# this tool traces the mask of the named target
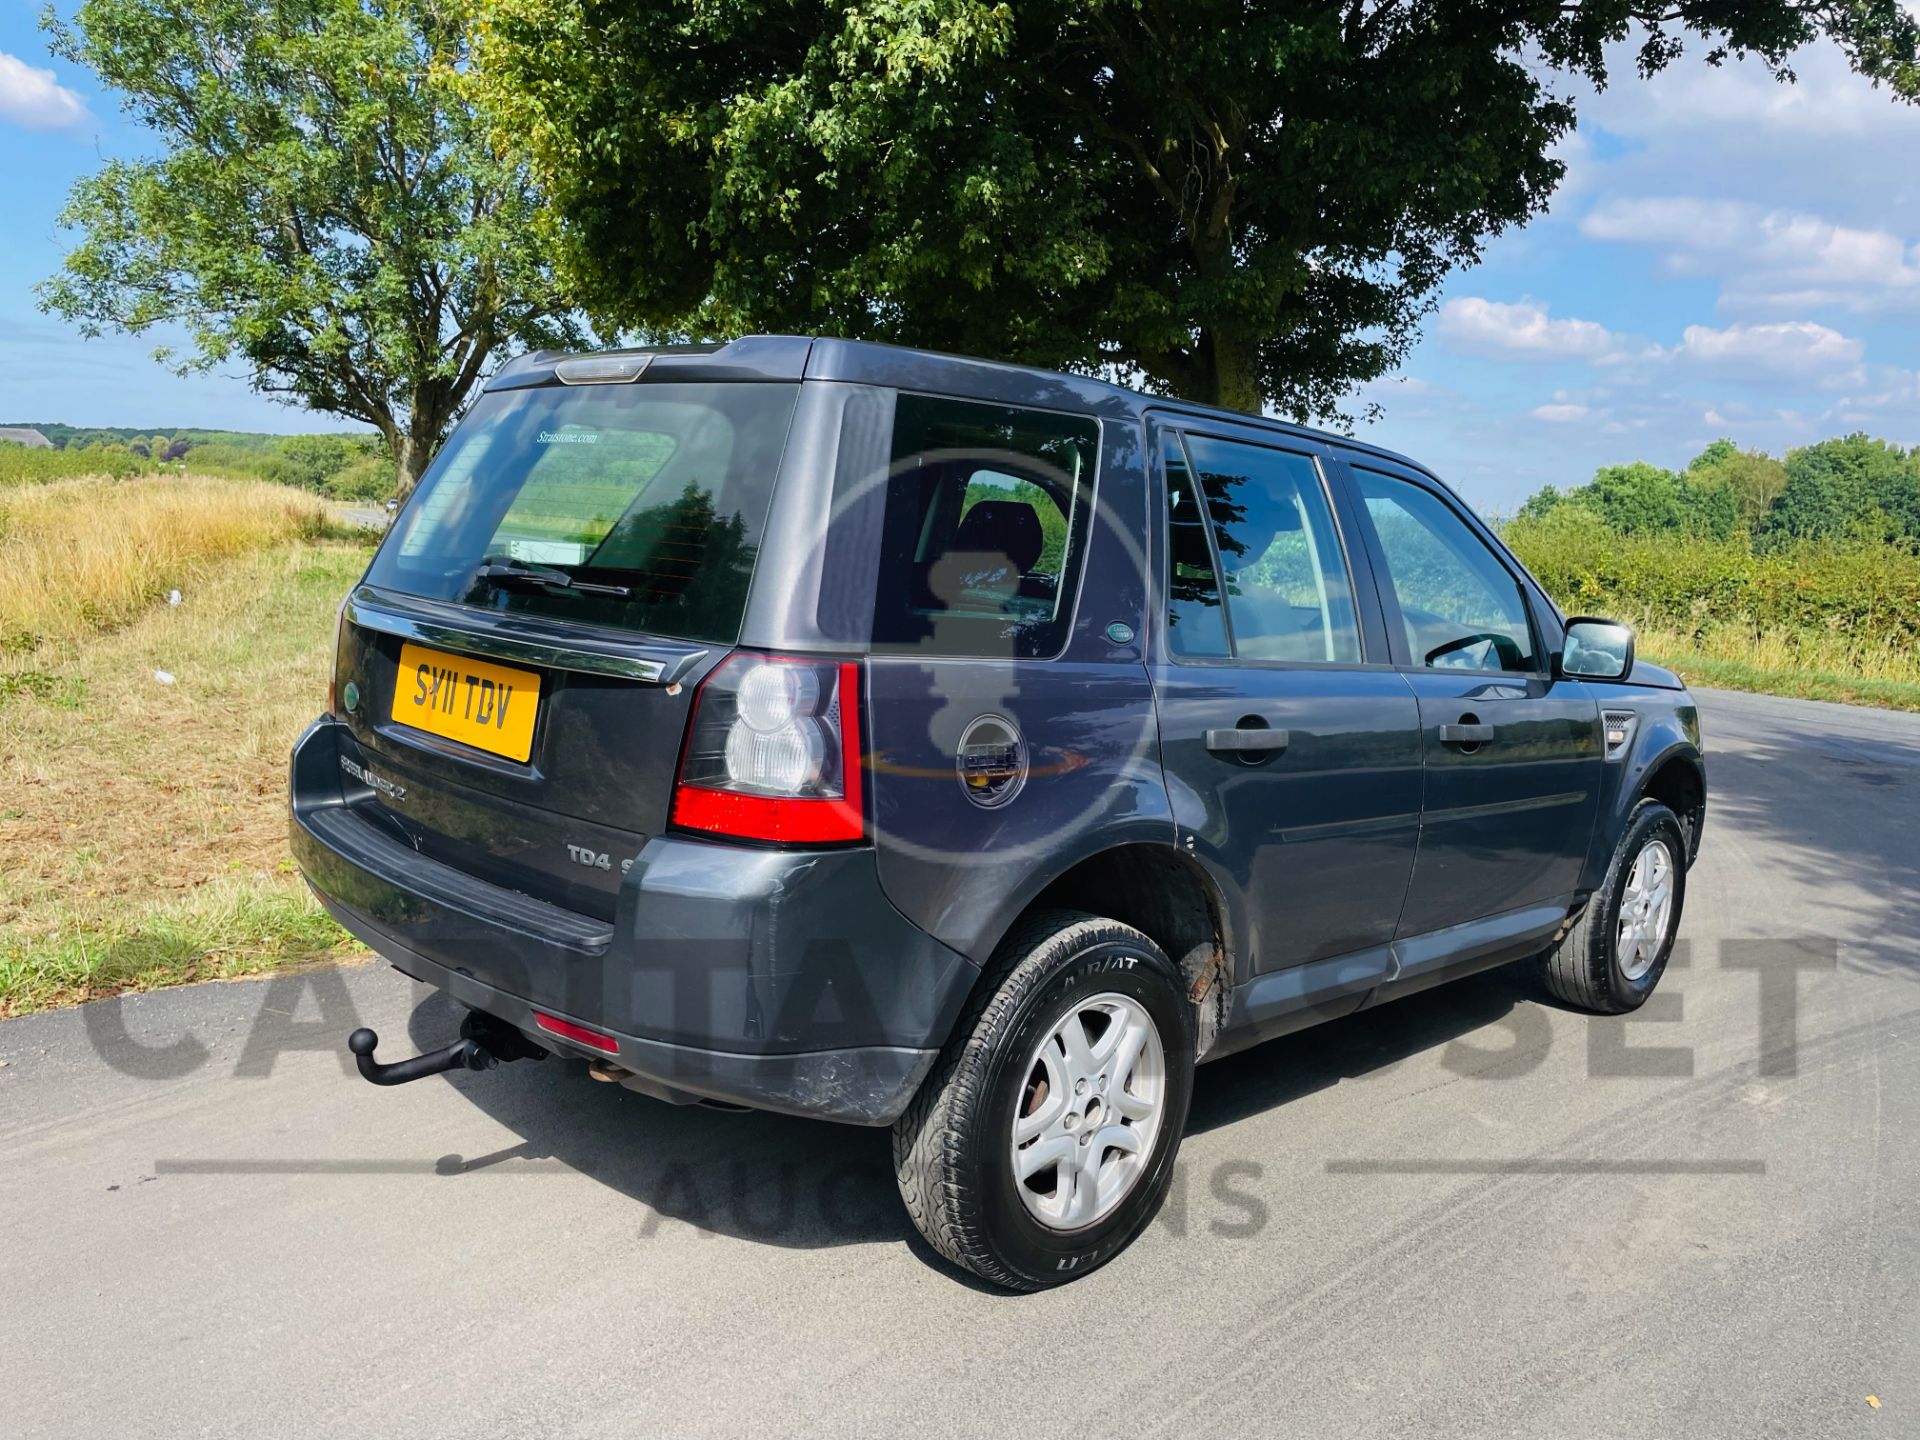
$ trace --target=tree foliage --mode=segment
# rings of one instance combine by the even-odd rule
[[[1600,530],[1618,535],[1680,534],[1755,543],[1774,550],[1798,540],[1889,542],[1920,551],[1920,452],[1857,433],[1793,450],[1784,463],[1758,450],[1741,451],[1729,440],[1716,440],[1680,474],[1639,461],[1600,468],[1590,483],[1563,491],[1549,485],[1528,498],[1515,517],[1517,521],[1569,523],[1574,511],[1590,516]]]
[[[1727,440],[1717,440],[1688,466],[1687,479],[1696,485],[1724,488],[1732,498],[1736,528],[1748,534],[1758,533],[1787,484],[1787,469],[1780,461],[1757,450],[1742,452]]]
[[[1911,451],[1857,432],[1788,453],[1785,467],[1786,483],[1763,528],[1770,534],[1799,538],[1853,538],[1920,542],[1920,450]]]
[[[1528,498],[1516,518],[1536,520],[1560,511],[1577,510],[1589,513],[1607,530],[1627,535],[1677,533],[1726,538],[1739,529],[1737,495],[1712,466],[1681,474],[1639,461],[1599,468],[1591,482],[1564,492],[1550,486]]]
[[[61,272],[41,286],[42,307],[81,322],[88,332],[183,326],[192,343],[181,370],[244,360],[257,388],[375,427],[410,485],[503,347],[578,339],[531,227],[538,202],[521,163],[495,155],[461,91],[470,16],[462,0],[83,0],[70,23],[47,14],[56,54],[90,69],[161,142],[155,157],[112,161],[74,187],[62,221],[80,235]]]
[[[1712,59],[1751,52],[1783,72],[1791,51],[1823,34],[1840,43],[1856,69],[1910,98],[1920,94],[1920,28],[1898,0],[1578,0],[1542,6],[1460,0],[788,0],[686,5],[665,0],[482,0],[477,88],[505,139],[528,146],[560,219],[554,246],[563,272],[590,309],[615,323],[669,332],[829,331],[1077,369],[1115,368],[1159,389],[1251,410],[1267,402],[1294,416],[1334,413],[1348,389],[1399,361],[1447,270],[1476,259],[1486,238],[1542,210],[1564,170],[1551,151],[1576,120],[1555,75],[1606,82],[1608,44],[1637,33],[1639,70],[1657,72],[1696,40]]]

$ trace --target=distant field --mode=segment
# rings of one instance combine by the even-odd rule
[[[395,492],[396,474],[383,443],[371,433],[331,433],[280,435],[252,432],[190,429],[148,432],[121,427],[81,428],[46,422],[7,422],[0,430],[37,431],[52,447],[38,448],[0,438],[0,488],[85,476],[177,475],[185,471],[228,479],[249,479],[301,488],[343,500],[379,500]]]
[[[103,454],[98,452],[72,453],[56,449],[29,448],[15,443],[0,443],[0,490],[41,482],[88,476],[126,477],[147,468],[142,461],[128,453]]]
[[[335,537],[312,496],[241,481],[64,482],[0,497],[0,616],[12,648],[0,653],[0,961],[0,1016],[151,986],[252,973],[354,950],[308,896],[285,853],[285,755],[300,727],[323,707],[335,606],[367,562],[367,540]]]

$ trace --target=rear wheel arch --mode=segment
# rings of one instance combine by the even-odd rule
[[[1218,888],[1198,861],[1163,843],[1131,842],[1114,845],[1084,857],[1047,883],[1010,920],[1005,930],[1010,933],[1025,917],[1045,911],[1076,910],[1112,919],[1137,929],[1154,941],[1177,967],[1196,1011],[1196,1057],[1205,1057],[1230,1007],[1234,973],[1226,906]]]

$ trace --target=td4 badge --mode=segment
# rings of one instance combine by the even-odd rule
[[[591,848],[568,843],[566,848],[571,860],[582,866],[610,872],[616,867],[609,853],[597,851]],[[628,873],[636,857],[630,857],[619,861],[618,870],[622,875]]]

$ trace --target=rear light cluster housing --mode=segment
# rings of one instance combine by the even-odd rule
[[[791,844],[851,843],[865,838],[862,790],[858,663],[741,652],[735,652],[703,681],[696,695],[673,804],[673,822],[682,828],[742,839]]]

